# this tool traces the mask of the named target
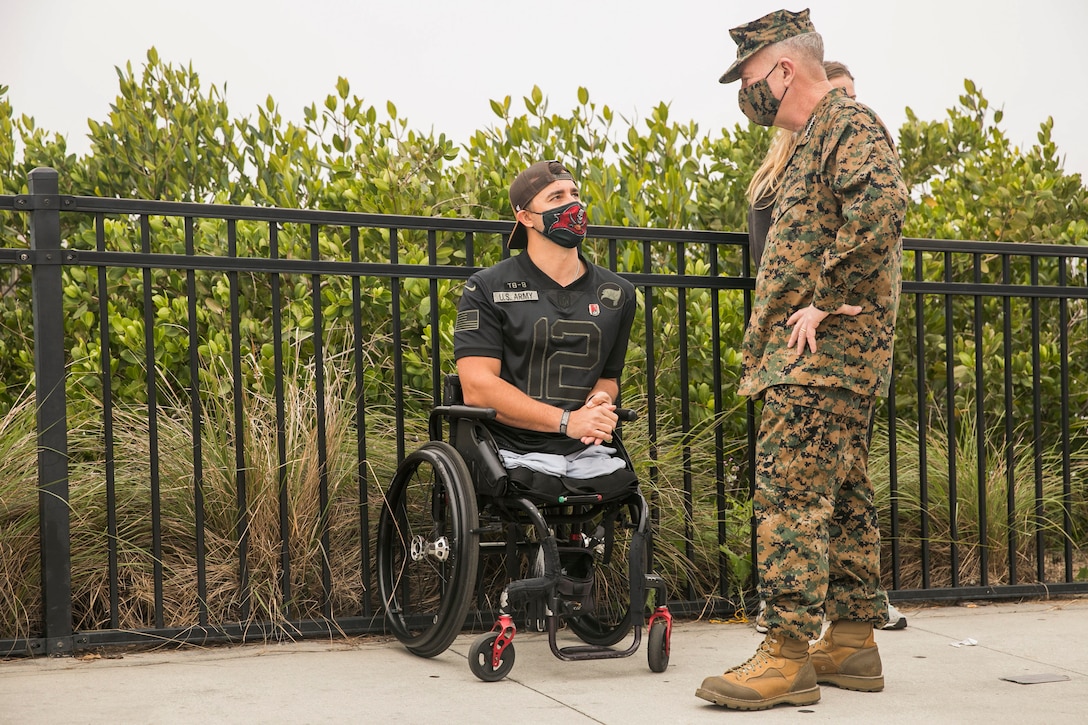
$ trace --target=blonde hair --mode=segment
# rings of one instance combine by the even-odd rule
[[[767,200],[763,205],[756,208],[764,208],[772,203],[777,195],[781,182],[784,169],[794,151],[799,134],[779,128],[777,134],[773,140],[762,163],[753,175],[747,190],[747,194],[750,204],[755,206],[763,200]]]

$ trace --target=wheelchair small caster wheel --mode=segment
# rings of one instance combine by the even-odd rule
[[[493,631],[483,635],[476,639],[470,652],[468,658],[471,671],[480,679],[486,682],[493,682],[501,680],[506,677],[513,667],[515,660],[515,652],[512,642],[507,644],[497,665],[493,665],[493,654],[495,641],[498,635]]]
[[[651,625],[648,636],[647,651],[649,668],[656,673],[664,672],[667,668],[669,659],[668,623],[663,620],[657,620]]]

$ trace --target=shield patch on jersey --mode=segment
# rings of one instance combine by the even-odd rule
[[[623,303],[623,292],[620,286],[613,282],[607,282],[599,287],[598,292],[598,297],[601,304],[610,309],[614,310],[620,308]]]

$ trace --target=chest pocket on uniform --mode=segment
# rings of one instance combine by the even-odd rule
[[[773,259],[784,252],[785,248],[778,246],[784,241],[789,241],[789,229],[795,226],[796,221],[805,217],[810,192],[803,175],[787,173],[779,190],[778,197],[773,209],[767,234],[764,255],[765,260]]]
[[[777,225],[781,219],[797,216],[799,212],[803,214],[803,210],[794,209],[797,205],[811,200],[810,190],[803,174],[787,174],[783,179],[783,186],[779,189],[777,202],[774,207],[771,220],[772,227]]]

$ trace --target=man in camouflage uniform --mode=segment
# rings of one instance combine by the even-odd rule
[[[867,474],[868,422],[876,397],[888,393],[893,335],[901,285],[901,228],[908,198],[891,140],[875,113],[826,81],[822,43],[805,10],[796,14],[782,9],[729,32],[738,45],[737,59],[720,79],[724,83],[742,80],[738,102],[749,119],[802,134],[785,170],[756,283],[754,311],[745,337],[742,394],[764,399],[756,469],[757,558],[769,632],[754,656],[743,664],[704,680],[696,696],[726,707],[751,710],[780,704],[807,705],[820,700],[819,682],[862,691],[881,691],[884,677],[872,627],[886,623],[887,597],[879,582],[879,531],[872,486]],[[821,639],[810,645],[820,635],[824,615],[832,623]]]

